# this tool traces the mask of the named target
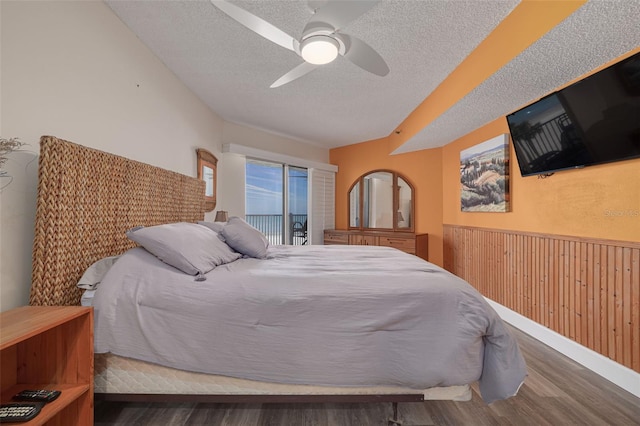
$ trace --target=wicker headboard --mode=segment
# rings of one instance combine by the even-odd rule
[[[204,219],[205,183],[198,179],[79,145],[50,136],[43,136],[40,141],[39,178],[33,256],[32,283],[30,305],[78,305],[82,292],[75,286],[88,266],[104,257],[120,254],[136,245],[125,236],[126,230],[139,225],[147,226],[181,221],[194,222]]]

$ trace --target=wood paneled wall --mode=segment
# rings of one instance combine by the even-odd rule
[[[444,268],[468,281],[486,297],[583,345],[635,371],[640,372],[640,243],[591,239],[450,225],[444,225]]]

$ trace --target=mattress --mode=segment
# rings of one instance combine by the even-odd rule
[[[377,395],[422,394],[425,400],[443,400],[466,401],[471,400],[471,390],[468,385],[444,387],[437,387],[421,390],[400,387],[386,386],[364,387],[341,387],[298,385],[272,383],[185,371],[111,354],[95,354],[95,364],[94,391],[99,394],[161,394],[218,395]]]

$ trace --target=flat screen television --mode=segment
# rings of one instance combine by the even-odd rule
[[[557,171],[631,159],[640,158],[640,52],[563,89],[553,93],[507,116],[507,120],[518,163],[522,176],[549,174]]]

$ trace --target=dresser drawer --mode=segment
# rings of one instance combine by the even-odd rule
[[[376,246],[378,245],[377,238],[376,236],[366,235],[350,235],[349,238],[349,244],[352,245],[365,245]]]
[[[392,247],[428,260],[428,234],[417,234],[406,232],[389,232],[353,230],[328,229],[324,231],[324,244],[329,245],[367,245]]]
[[[324,244],[340,244],[345,245],[349,244],[349,235],[344,232],[336,232],[324,231]]]
[[[415,238],[383,237],[381,236],[378,241],[378,245],[382,246],[386,246],[393,247],[411,254],[415,254]]]

